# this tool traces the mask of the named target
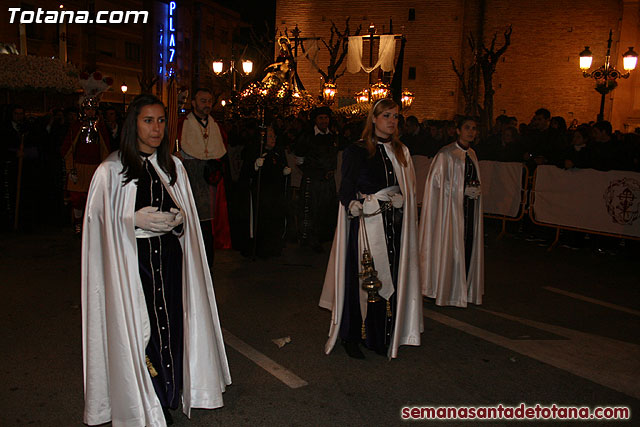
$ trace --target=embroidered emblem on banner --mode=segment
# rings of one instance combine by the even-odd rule
[[[614,222],[623,225],[632,225],[634,221],[640,217],[640,182],[631,178],[622,178],[624,179],[611,181],[603,196],[606,203],[607,210]]]

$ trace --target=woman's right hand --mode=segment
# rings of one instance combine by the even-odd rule
[[[354,200],[350,202],[349,207],[349,212],[352,217],[356,217],[361,215],[363,211],[363,206],[361,202],[357,200]]]
[[[157,207],[147,206],[135,212],[134,221],[135,226],[142,229],[155,232],[169,232],[172,228],[168,221],[168,216],[166,212],[160,212]]]
[[[258,169],[263,166],[264,162],[264,157],[258,157],[255,162],[254,165],[254,170],[256,171],[260,170]]]

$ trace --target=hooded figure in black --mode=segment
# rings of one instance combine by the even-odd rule
[[[284,239],[286,211],[286,192],[288,185],[288,180],[291,170],[288,166],[285,154],[281,147],[276,146],[276,136],[273,128],[269,127],[266,132],[266,140],[261,154],[258,146],[252,145],[246,147],[245,166],[244,170],[250,175],[251,203],[250,210],[251,225],[250,236],[256,238],[256,252],[259,257],[280,256],[284,245]]]

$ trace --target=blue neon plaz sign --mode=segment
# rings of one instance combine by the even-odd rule
[[[168,42],[168,64],[174,63],[175,54],[176,52],[175,31],[174,21],[176,6],[176,1],[169,1],[169,20],[168,31],[169,35]],[[169,74],[173,74],[173,66],[169,70]]]

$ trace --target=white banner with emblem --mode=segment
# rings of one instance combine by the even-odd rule
[[[519,213],[521,204],[522,192],[523,167],[522,163],[511,162],[481,161],[479,163],[481,182],[481,187],[483,202],[483,210],[485,214],[502,215],[508,217],[517,217]]]
[[[640,173],[620,171],[601,172],[591,169],[576,169],[566,170],[551,166],[538,166],[533,191],[534,195],[533,208],[535,221],[544,223],[629,236],[640,237]]]

